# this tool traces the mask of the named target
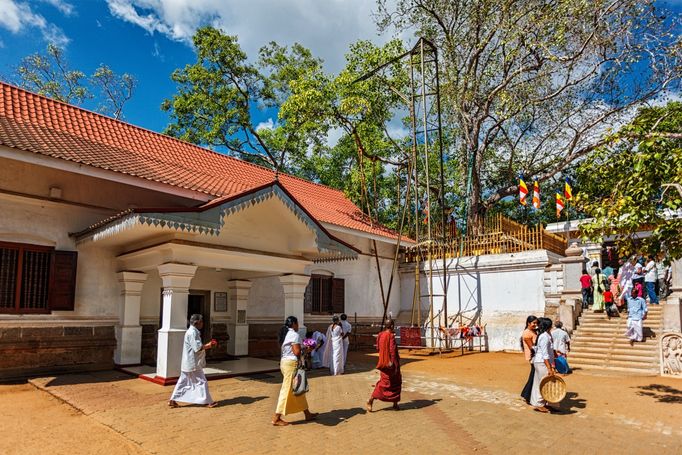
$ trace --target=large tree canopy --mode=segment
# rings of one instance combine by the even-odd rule
[[[580,208],[593,219],[588,223],[581,225],[582,232],[589,238],[599,241],[611,236],[616,239],[620,250],[625,254],[643,250],[652,253],[658,252],[661,248],[673,259],[682,257],[682,195],[677,188],[682,189],[682,159],[682,103],[674,102],[662,107],[643,108],[634,120],[616,133],[606,137],[607,144],[601,147],[580,165],[578,175],[581,186],[576,198]],[[642,236],[644,231],[651,231],[651,236]]]
[[[608,128],[618,124],[636,107],[657,96],[677,83],[680,76],[678,18],[667,18],[655,7],[653,0],[608,0],[400,0],[396,3],[381,0],[382,25],[423,36],[435,43],[441,51],[442,93],[445,125],[448,129],[450,163],[463,167],[472,166],[471,194],[462,194],[463,184],[450,184],[455,200],[468,204],[469,222],[475,227],[488,209],[503,198],[517,193],[517,175],[523,172],[528,180],[547,181],[606,142],[604,135]]]

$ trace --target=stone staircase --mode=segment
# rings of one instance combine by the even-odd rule
[[[662,305],[649,305],[647,319],[644,323],[644,342],[636,343],[632,347],[625,335],[627,328],[627,313],[623,313],[620,318],[615,317],[608,320],[605,313],[596,313],[591,310],[585,310],[579,319],[579,326],[572,334],[571,352],[569,356],[569,364],[572,368],[588,370],[609,370],[635,374],[659,374],[658,336],[662,334]]]

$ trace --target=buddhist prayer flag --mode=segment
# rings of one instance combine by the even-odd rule
[[[540,197],[540,190],[539,185],[537,181],[534,181],[533,192],[532,204],[535,209],[540,209],[541,204]]]
[[[566,201],[568,201],[572,199],[572,188],[571,186],[568,178],[565,179],[564,193],[564,197]]]
[[[527,205],[526,196],[527,198],[528,190],[527,186],[523,178],[522,174],[519,178],[519,201],[521,205]]]
[[[558,220],[560,217],[561,212],[564,208],[565,206],[564,201],[560,193],[557,190],[556,195],[556,216]]]

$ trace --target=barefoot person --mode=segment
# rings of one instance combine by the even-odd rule
[[[530,370],[528,379],[521,393],[521,397],[529,404],[530,404],[531,395],[535,372],[533,363],[534,347],[536,342],[537,336],[536,332],[538,323],[538,318],[533,315],[529,315],[526,320],[526,326],[521,337],[521,346],[523,350],[525,359],[530,365]]]
[[[642,321],[645,320],[648,310],[646,302],[640,295],[636,287],[631,290],[631,295],[627,297],[628,313],[626,336],[629,338],[631,346],[634,345],[634,342],[639,342],[643,341],[643,326]]]
[[[181,365],[181,374],[175,387],[169,402],[170,407],[177,407],[179,402],[197,404],[203,404],[211,408],[217,405],[213,400],[209,392],[207,380],[203,371],[205,364],[205,354],[206,350],[211,349],[215,344],[215,340],[205,344],[202,343],[200,331],[203,327],[203,318],[201,314],[193,314],[190,318],[190,325],[184,336],[184,341]]]
[[[380,379],[376,384],[373,392],[366,405],[367,411],[372,412],[372,406],[375,399],[382,401],[393,403],[393,409],[399,410],[398,403],[400,400],[402,380],[400,368],[400,359],[394,333],[394,321],[391,319],[387,319],[384,324],[385,329],[377,336],[377,345],[379,353],[379,360],[376,368],[380,371]]]
[[[298,332],[299,327],[297,318],[294,316],[289,316],[281,330],[279,336],[279,341],[281,345],[281,357],[280,368],[283,376],[283,380],[275,413],[272,420],[273,426],[285,426],[290,424],[282,419],[282,416],[300,412],[304,412],[305,416],[305,420],[312,420],[318,415],[309,411],[305,393],[300,395],[294,395],[292,388],[292,383],[297,370],[298,360],[302,353],[302,346],[300,336]]]
[[[545,376],[552,376],[555,374],[554,361],[554,352],[552,339],[550,332],[552,325],[552,321],[547,318],[539,318],[538,323],[538,335],[535,354],[533,358],[534,369],[535,371],[530,403],[536,411],[546,413],[552,410],[547,405],[540,392],[540,383]]]

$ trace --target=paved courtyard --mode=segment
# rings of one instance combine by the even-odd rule
[[[280,374],[263,374],[248,378],[234,378],[210,381],[211,393],[221,406],[213,409],[192,406],[170,409],[165,405],[172,388],[163,387],[116,372],[106,372],[35,379],[32,384],[0,385],[0,424],[4,431],[0,443],[0,454],[148,454],[201,453],[239,454],[244,453],[429,453],[433,454],[482,453],[525,453],[541,449],[558,453],[682,453],[682,381],[657,377],[628,377],[579,371],[565,378],[570,392],[559,414],[545,415],[534,412],[516,397],[528,374],[520,355],[496,353],[470,354],[460,357],[405,356],[403,369],[404,381],[402,411],[392,411],[387,404],[376,402],[374,413],[367,413],[363,406],[379,374],[371,369],[375,358],[367,354],[353,353],[348,375],[330,378],[321,371],[313,374],[308,400],[313,411],[321,413],[317,422],[304,422],[301,415],[287,417],[295,424],[281,429],[269,425],[279,388]]]

